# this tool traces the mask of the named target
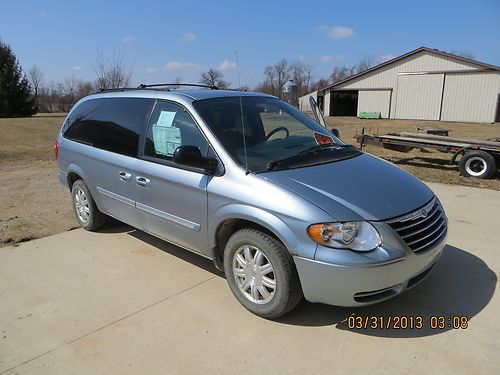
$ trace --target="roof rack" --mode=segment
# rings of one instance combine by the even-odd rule
[[[158,87],[165,87],[172,86],[176,87],[177,86],[181,86],[198,87],[209,88],[212,90],[216,90],[220,89],[217,86],[213,85],[194,84],[186,83],[165,83],[163,84],[141,84],[136,88],[140,89]]]
[[[166,83],[164,84],[140,84],[139,86],[135,87],[112,88],[110,89],[99,89],[98,93],[99,92],[115,92],[128,91],[148,89],[156,90],[160,90],[171,91],[170,86],[176,87],[180,86],[199,87],[208,88],[212,90],[218,90],[219,88],[213,84],[213,86],[200,84],[178,83]]]
[[[138,90],[138,88],[132,87],[124,87],[122,88],[115,88],[105,89],[101,88],[96,92],[114,92],[125,91],[129,91]]]

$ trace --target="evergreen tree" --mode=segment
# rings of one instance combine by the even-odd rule
[[[0,41],[0,117],[20,117],[33,115],[37,110],[36,98],[32,94],[30,86],[26,77],[23,73],[21,67],[11,49],[8,45]]]

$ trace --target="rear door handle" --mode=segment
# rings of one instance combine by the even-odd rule
[[[141,176],[137,176],[136,179],[136,183],[141,186],[146,187],[150,185],[150,180],[146,178]]]
[[[120,171],[119,174],[120,179],[124,181],[129,181],[131,178],[131,173],[126,172],[124,171]]]

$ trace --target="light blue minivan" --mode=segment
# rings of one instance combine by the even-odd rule
[[[79,224],[88,231],[100,228],[109,216],[212,260],[217,268],[224,271],[229,287],[238,301],[251,312],[266,318],[277,318],[294,308],[304,296],[307,301],[343,306],[363,306],[388,299],[414,286],[428,275],[442,254],[447,232],[447,218],[439,201],[429,188],[412,175],[389,163],[346,144],[326,128],[315,105],[316,121],[287,103],[269,95],[214,89],[171,90],[169,86],[143,85],[136,89],[109,90],[89,96],[78,102],[66,118],[56,143],[60,181],[71,190],[74,211]]]

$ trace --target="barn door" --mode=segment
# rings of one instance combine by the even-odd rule
[[[397,119],[439,120],[441,107],[442,94],[444,78],[444,74],[402,74],[398,76],[396,114]]]

